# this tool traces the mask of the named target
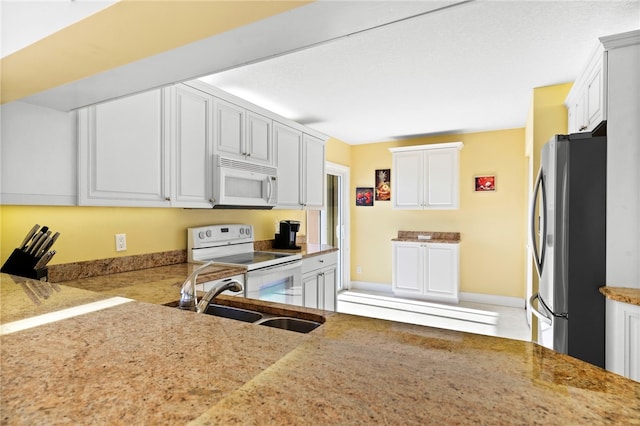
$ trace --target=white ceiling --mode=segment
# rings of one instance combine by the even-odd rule
[[[366,31],[291,53],[203,78],[209,83],[350,144],[376,142],[421,135],[478,131],[524,127],[533,88],[573,81],[595,47],[598,37],[640,28],[640,1],[476,1],[451,7]],[[427,2],[439,7],[450,2]]]
[[[533,88],[573,81],[596,45],[598,37],[640,29],[640,0],[562,1],[452,1],[418,0],[408,1],[322,0],[312,4],[216,38],[219,45],[200,43],[143,60],[121,68],[31,96],[27,101],[64,110],[133,92],[226,69],[203,79],[222,89],[350,144],[376,142],[422,135],[503,129],[524,126]],[[109,5],[114,1],[1,0],[3,56]],[[43,6],[50,3],[60,6],[55,9]]]

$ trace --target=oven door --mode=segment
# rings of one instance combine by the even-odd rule
[[[301,276],[302,270],[301,268],[302,262],[299,260],[296,261],[255,270],[251,270],[246,273],[246,297],[256,299],[300,306],[303,305]]]

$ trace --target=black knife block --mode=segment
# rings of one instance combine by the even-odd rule
[[[14,249],[13,253],[10,256],[0,270],[0,272],[39,280],[47,281],[48,277],[48,271],[47,266],[36,270],[35,266],[39,259],[36,257],[19,249]]]

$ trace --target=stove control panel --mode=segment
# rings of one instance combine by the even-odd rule
[[[236,244],[249,242],[253,242],[253,229],[252,225],[242,224],[228,224],[224,225],[212,225],[194,228],[188,228],[188,249],[199,248],[217,247],[232,244]]]

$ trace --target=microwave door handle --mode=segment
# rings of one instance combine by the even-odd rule
[[[544,323],[548,325],[552,325],[553,321],[553,315],[549,312],[547,310],[543,303],[539,300],[538,305],[542,310],[535,308],[534,304],[534,300],[539,299],[539,293],[536,293],[530,297],[529,301],[529,305],[532,313],[540,320]]]
[[[541,277],[545,253],[546,239],[546,217],[545,213],[546,209],[546,193],[544,185],[544,181],[541,167],[538,173],[534,187],[534,191],[532,195],[532,199],[530,207],[530,242],[534,259],[534,263],[539,277]],[[535,212],[537,204],[538,194],[540,191],[542,203],[541,208],[542,219],[541,244],[540,251],[539,253],[536,241]]]
[[[274,177],[270,176],[267,177],[268,185],[268,195],[267,204],[271,204],[271,200],[273,195],[273,188],[272,179],[274,179]]]

